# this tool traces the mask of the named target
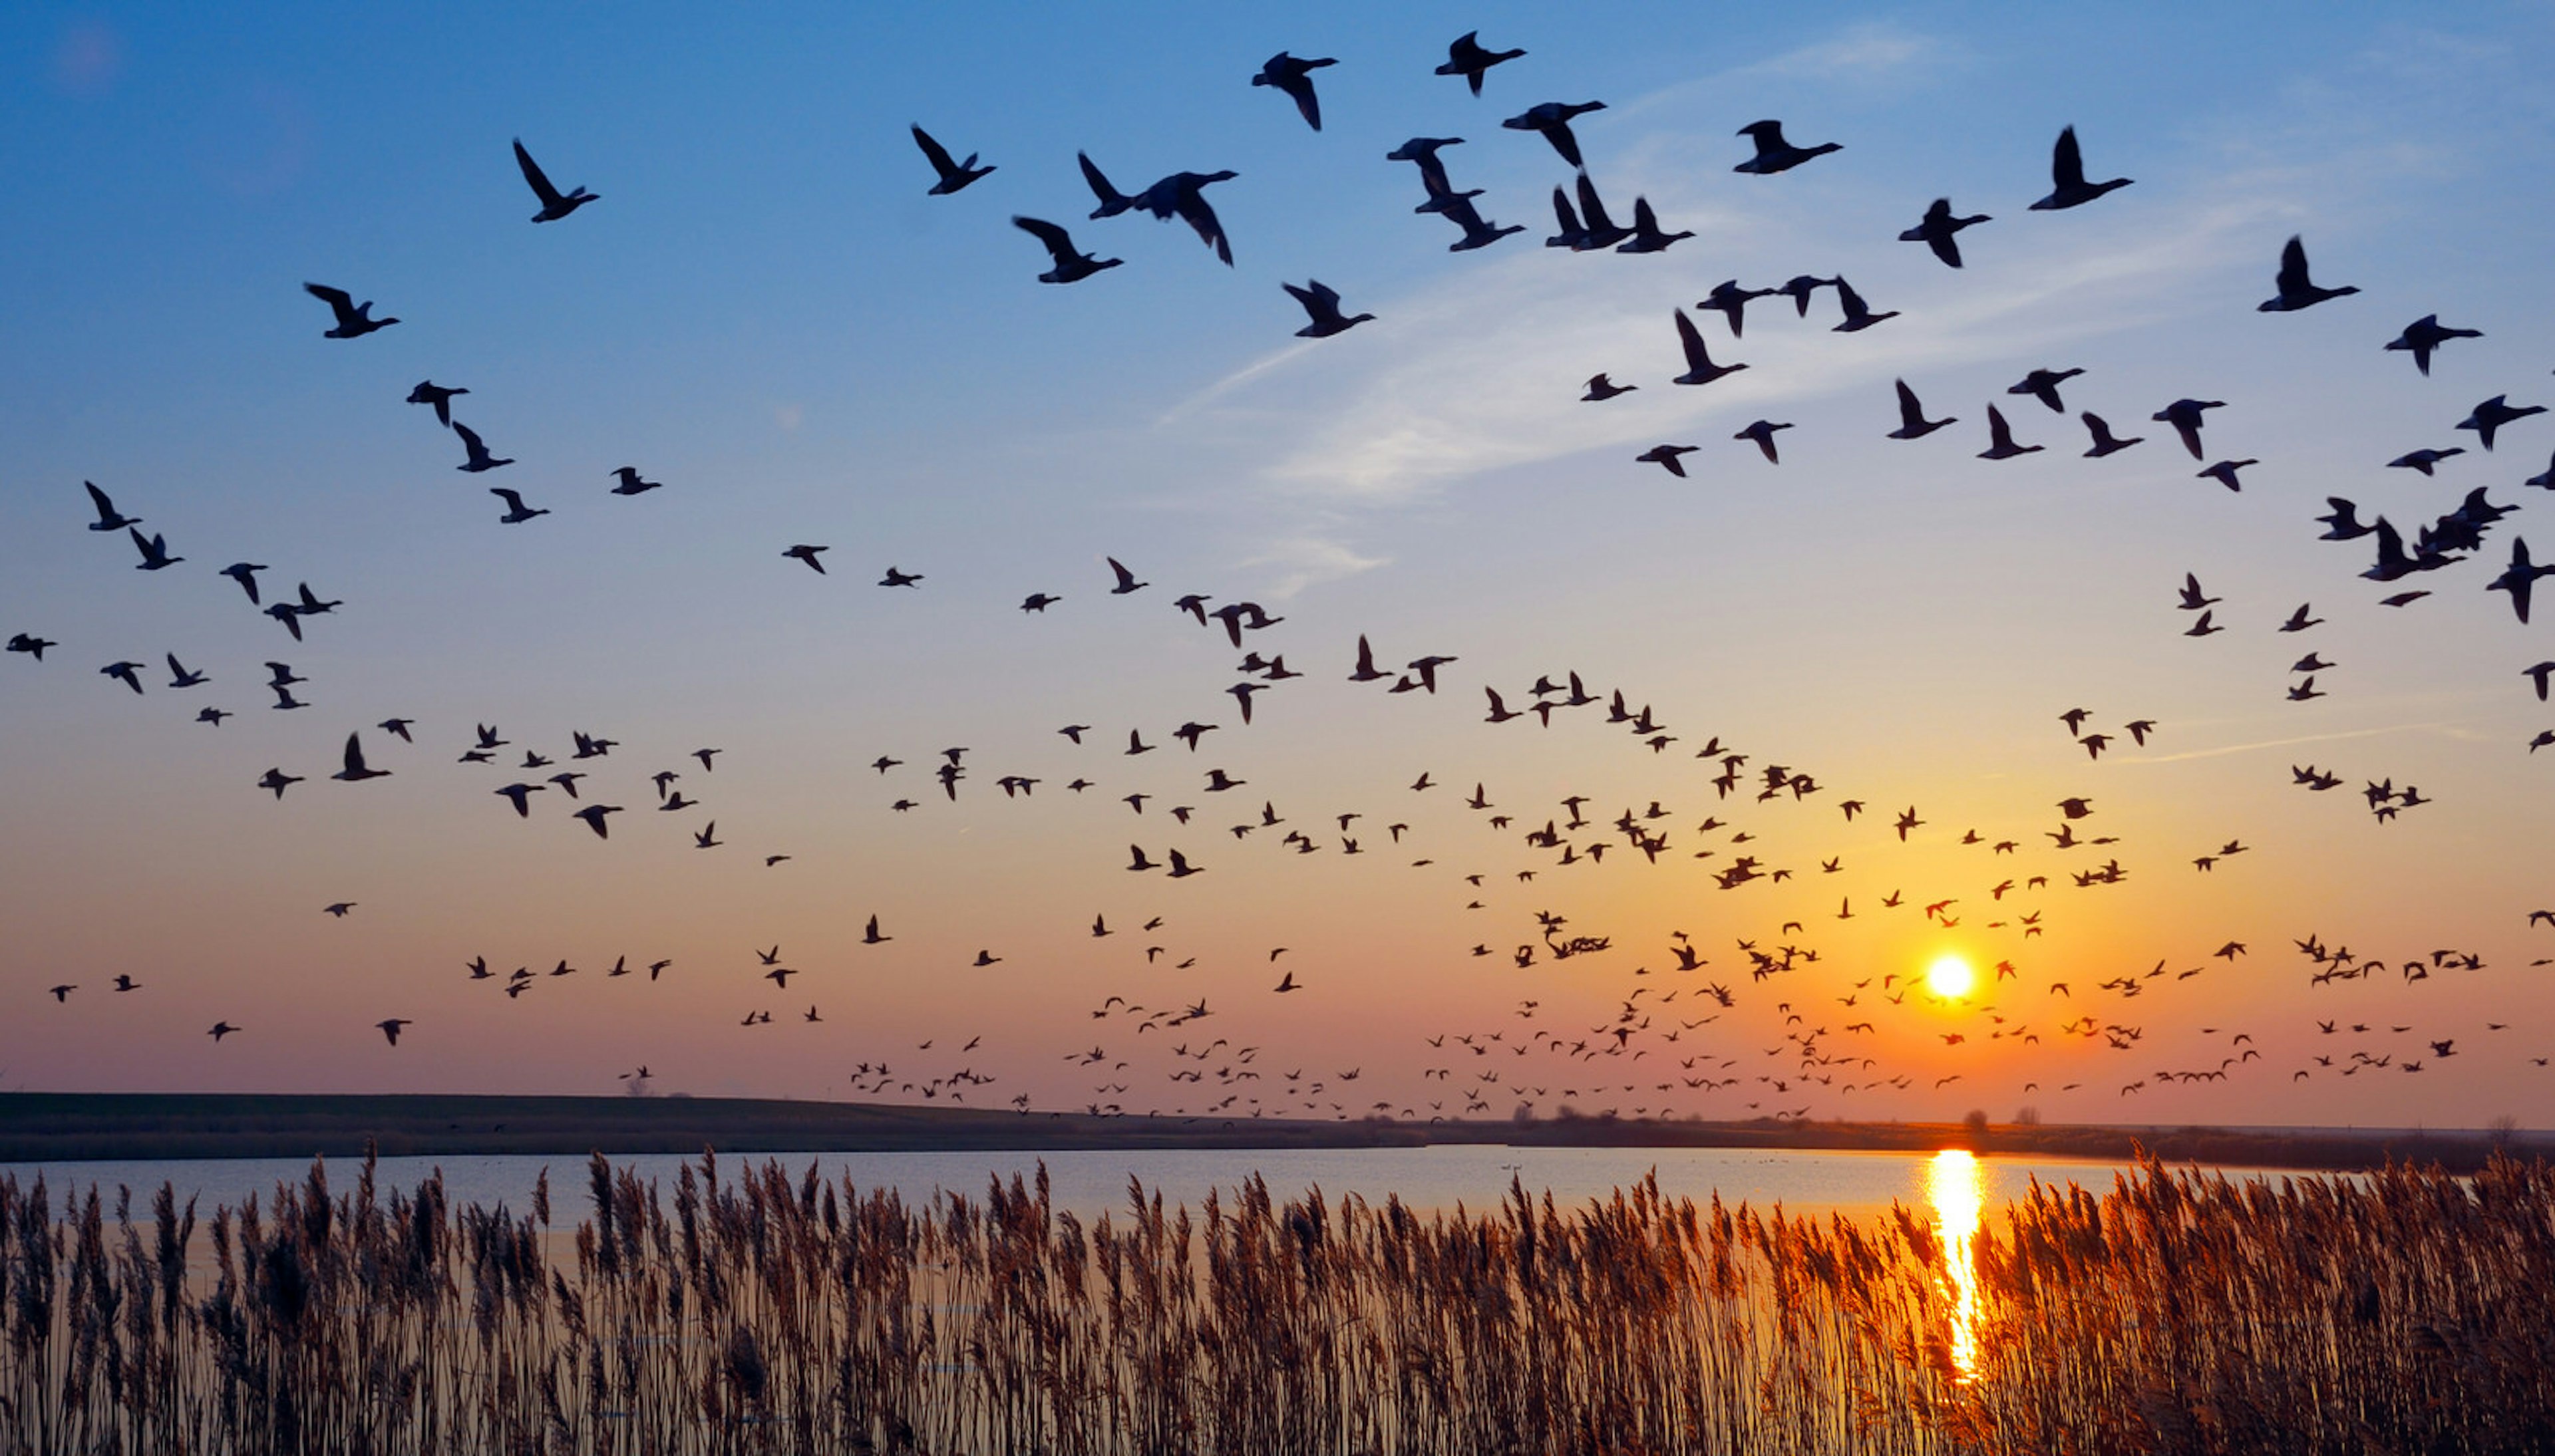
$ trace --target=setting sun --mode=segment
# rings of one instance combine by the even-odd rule
[[[1937,997],[1948,1000],[1958,1000],[1969,994],[1975,983],[1975,972],[1968,962],[1957,954],[1946,953],[1934,959],[1925,972],[1925,983],[1929,992]]]

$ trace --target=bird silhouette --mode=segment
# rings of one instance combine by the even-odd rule
[[[467,473],[478,473],[514,463],[514,459],[494,457],[478,434],[468,426],[457,422],[451,426],[464,444],[467,457],[464,463],[454,468]]]
[[[1824,143],[1805,148],[1789,144],[1783,136],[1781,123],[1776,120],[1761,120],[1739,130],[1738,135],[1750,137],[1754,141],[1756,152],[1754,156],[1734,167],[1733,171],[1746,174],[1772,175],[1787,171],[1820,156],[1841,150],[1841,143]]]
[[[2434,352],[2445,342],[2453,339],[2483,337],[2482,330],[2439,325],[2437,313],[2425,315],[2405,327],[2397,337],[2382,346],[2388,351],[2411,351],[2419,372],[2427,378]]]
[[[2196,460],[2206,458],[2200,439],[2203,411],[2225,407],[2222,401],[2202,401],[2186,398],[2176,401],[2151,416],[2151,420],[2171,425],[2192,458]]]
[[[1432,73],[1443,76],[1463,76],[1474,96],[1481,94],[1485,74],[1491,67],[1527,55],[1522,48],[1492,52],[1478,43],[1478,31],[1466,33],[1449,45],[1447,61],[1436,66]]]
[[[1999,408],[1992,404],[1987,407],[1991,437],[1991,446],[1978,454],[1979,459],[2002,460],[2044,449],[2041,445],[2017,445],[2013,439],[2008,426]]]
[[[2490,450],[2494,448],[2496,432],[2500,427],[2520,419],[2546,412],[2546,407],[2538,406],[2516,407],[2508,406],[2505,395],[2497,395],[2478,405],[2456,428],[2476,431],[2484,448]]]
[[[334,780],[351,783],[391,776],[390,772],[368,768],[361,749],[359,735],[350,733],[343,751],[343,766],[340,772],[331,776]]]
[[[1683,309],[1674,309],[1674,318],[1680,342],[1688,368],[1686,373],[1677,377],[1671,382],[1682,385],[1706,385],[1748,367],[1744,362],[1717,366],[1709,355],[1702,336]]]
[[[118,511],[107,494],[92,482],[84,481],[83,485],[99,518],[87,526],[88,531],[104,533],[128,529],[140,525],[142,518],[127,516]]]
[[[1569,123],[1577,117],[1606,107],[1601,100],[1585,103],[1546,102],[1537,104],[1517,116],[1506,119],[1500,124],[1506,129],[1534,132],[1544,137],[1564,162],[1576,169],[1584,166],[1578,143]]]
[[[413,405],[422,404],[432,407],[438,423],[448,427],[451,424],[450,403],[452,398],[470,393],[467,388],[447,388],[434,385],[429,379],[416,384],[405,401]]]
[[[2257,304],[2257,310],[2267,312],[2300,310],[2318,303],[2361,292],[2357,287],[2325,288],[2316,285],[2310,280],[2307,260],[2301,237],[2292,236],[2283,247],[2275,281],[2276,297]]]
[[[528,507],[519,493],[509,488],[492,488],[489,493],[501,499],[509,508],[507,514],[499,518],[501,524],[513,525],[522,524],[538,517],[551,513],[546,508],[536,508]]]
[[[562,219],[589,202],[599,200],[599,196],[580,185],[564,195],[552,184],[518,138],[513,141],[513,151],[523,177],[541,203],[541,209],[530,219],[536,223]]]
[[[1062,285],[1080,281],[1107,269],[1121,266],[1123,260],[1098,258],[1078,251],[1064,227],[1034,217],[1016,215],[1011,219],[1015,226],[1036,238],[1049,252],[1054,266],[1038,276],[1038,282]]]
[[[1318,133],[1321,129],[1319,101],[1309,73],[1315,69],[1336,64],[1336,59],[1298,59],[1282,51],[1269,59],[1251,80],[1253,86],[1270,86],[1278,89],[1292,99],[1300,115],[1312,130]]]
[[[374,304],[370,300],[357,305],[346,291],[314,283],[304,283],[305,292],[329,305],[334,316],[334,325],[323,333],[323,337],[342,339],[356,338],[400,322],[398,317],[373,318],[369,313]]]
[[[1299,337],[1318,338],[1327,337],[1343,332],[1357,324],[1374,319],[1374,313],[1344,315],[1340,307],[1340,297],[1335,291],[1315,280],[1309,280],[1303,288],[1281,283],[1281,288],[1305,309],[1310,321],[1296,332]]]
[[[1963,268],[1963,261],[1955,235],[1966,228],[1993,220],[1989,215],[1955,216],[1949,198],[1937,198],[1929,206],[1917,224],[1898,234],[1900,241],[1925,243],[1937,258],[1952,269]]]
[[[2053,148],[2052,161],[2053,189],[2048,195],[2029,205],[2031,210],[2063,210],[2088,203],[2120,187],[2130,184],[2131,180],[2124,178],[2097,183],[2087,182],[2078,140],[2073,125],[2063,128]]]
[[[978,167],[978,154],[970,153],[963,163],[953,161],[948,151],[918,125],[912,125],[912,136],[935,172],[936,180],[926,195],[944,195],[953,194],[996,170],[993,166]]]

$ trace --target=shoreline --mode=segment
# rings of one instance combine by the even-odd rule
[[[1799,1122],[1668,1122],[1588,1118],[1425,1123],[1298,1121],[1022,1113],[756,1099],[404,1095],[0,1093],[0,1163],[280,1157],[455,1155],[824,1153],[1209,1149],[1410,1149],[1444,1145],[1909,1152],[1964,1148],[1987,1155],[2128,1161],[2143,1151],[2169,1164],[2351,1172],[2406,1161],[2471,1173],[2497,1150],[2543,1153],[2542,1140],[2464,1130],[2261,1129],[2158,1126]]]

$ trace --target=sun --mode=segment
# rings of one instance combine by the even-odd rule
[[[1967,996],[1975,985],[1975,971],[1965,959],[1957,954],[1948,952],[1934,959],[1925,972],[1925,984],[1930,993],[1945,1000],[1958,1000]]]

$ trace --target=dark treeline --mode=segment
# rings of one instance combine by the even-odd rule
[[[12,1453],[684,1453],[836,1451],[1159,1453],[2081,1452],[2544,1452],[2555,1440],[2555,1168],[2499,1158],[2472,1178],[2397,1164],[2366,1177],[2245,1182],[2146,1163],[2105,1195],[2037,1187],[1962,1248],[1904,1209],[1873,1220],[1798,1218],[1662,1197],[1654,1181],[1568,1209],[1516,1188],[1497,1209],[1421,1218],[1395,1201],[1276,1199],[1258,1179],[1192,1213],[1131,1184],[1129,1209],[1086,1224],[1051,1206],[1043,1177],[918,1205],[769,1164],[724,1174],[712,1156],[654,1186],[594,1156],[584,1221],[556,1224],[546,1182],[528,1211],[449,1206],[438,1178],[385,1196],[368,1162],[351,1192],[333,1191],[323,1165],[249,1206],[208,1211],[94,1189],[58,1208],[49,1189],[0,1178],[0,1449]]]
[[[1431,1145],[1844,1150],[1930,1153],[1949,1145],[2008,1156],[2131,1161],[2140,1156],[2234,1167],[2368,1169],[2395,1159],[2476,1171],[2506,1139],[2483,1133],[2332,1130],[2295,1132],[2219,1128],[1864,1123],[1786,1119],[1718,1122],[1563,1117],[1423,1123],[1078,1115],[737,1098],[375,1095],[0,1093],[0,1163],[116,1159],[400,1155],[647,1153],[935,1151],[1055,1151],[1081,1149],[1404,1148]]]

